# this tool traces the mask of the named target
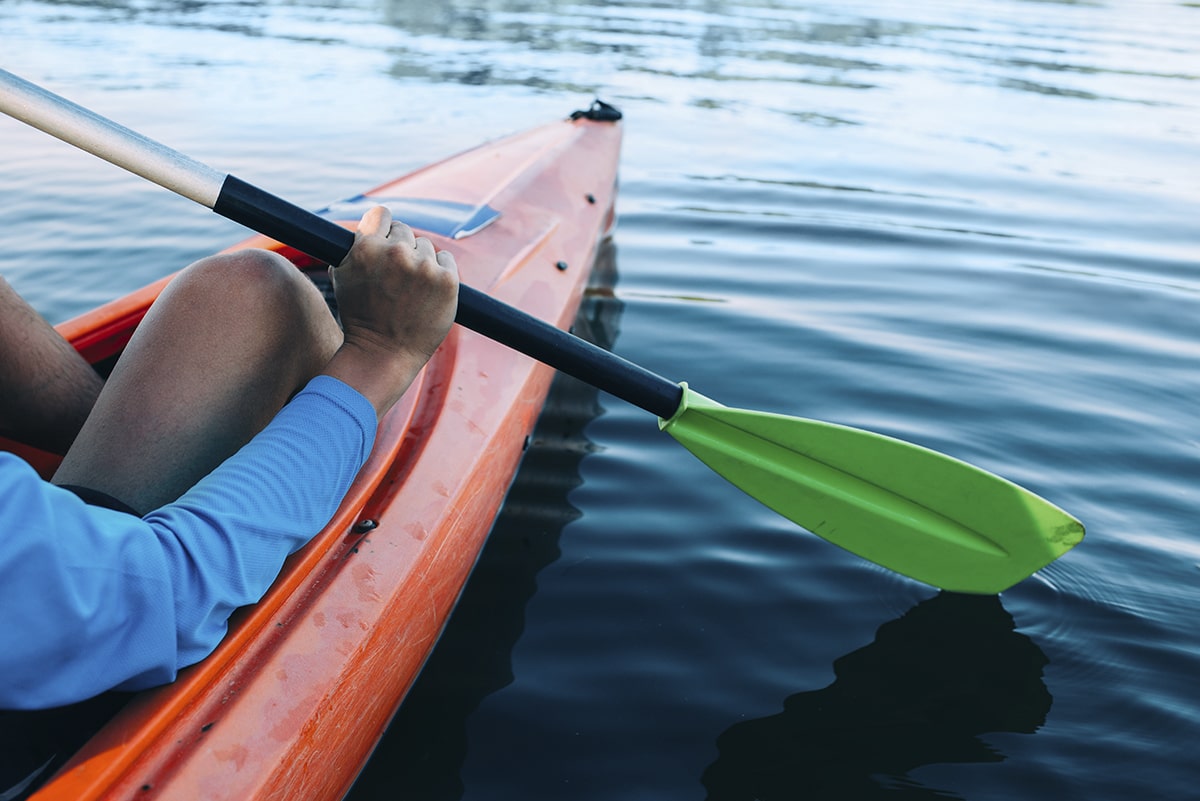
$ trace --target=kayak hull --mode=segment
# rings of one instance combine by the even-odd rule
[[[181,672],[176,683],[139,694],[34,797],[41,799],[337,799],[347,792],[433,648],[487,537],[538,417],[552,378],[551,369],[459,326],[455,327],[409,391],[381,423],[374,450],[331,523],[289,562],[263,601],[234,615],[228,636],[208,659]],[[597,248],[613,224],[621,125],[583,118],[556,122],[482,146],[364,193],[353,204],[384,202],[402,215],[415,204],[465,210],[469,225],[421,232],[457,257],[463,282],[564,329],[572,325]],[[97,364],[116,357],[167,278],[59,327],[81,353]],[[314,260],[272,241],[256,236],[236,246],[273,248],[307,269]],[[28,453],[45,473],[53,468],[53,457]]]

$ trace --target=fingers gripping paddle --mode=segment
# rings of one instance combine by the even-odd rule
[[[947,456],[908,443],[864,431],[809,420],[726,407],[464,285],[460,287],[457,322],[659,416],[661,427],[722,476],[771,508],[831,542],[887,568],[946,590],[991,594],[1002,591],[1053,561],[1083,539],[1083,525],[1057,507],[1010,482]],[[0,69],[0,110],[18,119],[193,200],[241,224],[331,264],[340,264],[354,241],[353,232],[230,176],[223,174]]]

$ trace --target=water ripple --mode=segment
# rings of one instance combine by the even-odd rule
[[[1027,486],[1082,518],[1089,530],[1083,545],[998,598],[960,602],[872,565],[780,520],[685,454],[644,415],[604,395],[574,402],[538,443],[445,641],[354,798],[525,798],[694,798],[719,780],[748,797],[763,753],[809,766],[786,785],[791,797],[821,797],[817,778],[863,798],[1125,799],[1194,796],[1200,657],[1193,634],[1200,601],[1200,452],[1196,163],[1200,163],[1196,4],[934,0],[906,4],[765,0],[658,2],[334,0],[14,0],[0,16],[5,65],[204,159],[314,207],[491,137],[561,115],[602,95],[627,113],[615,262],[621,277],[587,299],[606,308],[608,344],[630,359],[730,404],[876,429],[960,457]],[[14,125],[0,125],[0,271],[53,320],[72,315],[237,239],[241,231]]]

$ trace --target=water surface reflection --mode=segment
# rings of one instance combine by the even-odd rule
[[[958,797],[919,785],[907,776],[918,767],[939,763],[999,762],[1006,758],[979,736],[991,732],[1034,733],[1045,721],[1052,699],[1042,679],[1048,659],[1033,641],[1015,631],[1014,622],[997,597],[942,593],[914,607],[900,618],[881,627],[872,643],[834,662],[835,681],[823,689],[798,693],[787,698],[780,714],[734,724],[717,739],[719,758],[705,771],[702,779],[712,801],[782,801],[786,799],[941,799]]]

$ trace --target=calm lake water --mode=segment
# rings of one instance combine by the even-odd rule
[[[334,0],[6,0],[0,7],[0,64],[208,162],[309,206],[321,206],[441,156],[605,98],[627,114],[620,221],[607,269],[615,289],[592,296],[581,327],[621,354],[727,403],[869,428],[947,452],[1023,484],[1083,519],[1089,536],[1073,553],[997,598],[950,597],[871,565],[788,524],[720,482],[633,408],[567,381],[559,385],[517,486],[444,640],[351,797],[355,799],[1176,799],[1200,797],[1200,413],[1200,6],[1182,2],[1019,2],[1015,0],[628,2]],[[242,237],[236,226],[18,125],[0,119],[0,272],[52,320],[60,321]]]

